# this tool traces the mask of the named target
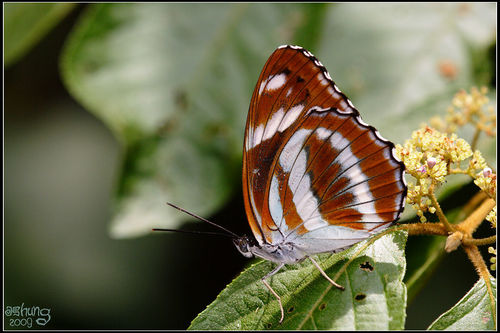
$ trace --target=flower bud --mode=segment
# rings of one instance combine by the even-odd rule
[[[445,251],[449,253],[457,249],[461,244],[462,238],[463,240],[463,235],[461,232],[457,231],[448,236],[445,246]]]
[[[427,160],[427,167],[428,165],[429,169],[431,169],[435,166],[437,161],[436,160],[434,157],[429,157]]]

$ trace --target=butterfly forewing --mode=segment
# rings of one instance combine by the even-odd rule
[[[383,139],[373,127],[364,124],[349,100],[340,92],[321,63],[307,51],[298,47],[286,46],[277,49],[268,60],[259,78],[253,94],[246,126],[243,165],[243,184],[246,210],[252,230],[258,242],[277,243],[293,239],[296,244],[302,244],[308,253],[323,252],[347,246],[364,238],[398,218],[401,211],[406,190],[403,177],[403,164],[395,159],[392,152],[393,144]],[[322,243],[328,241],[328,250]]]

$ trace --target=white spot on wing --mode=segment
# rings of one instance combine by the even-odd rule
[[[337,91],[335,91],[331,86],[327,88],[327,91],[331,94],[334,99],[339,99],[340,97],[340,96]]]
[[[319,72],[317,76],[318,79],[323,86],[328,84],[328,82],[325,78],[322,72]]]
[[[269,81],[266,87],[266,90],[269,91],[281,88],[286,82],[286,74],[282,73],[277,75],[276,75],[271,79]]]
[[[317,135],[320,140],[324,140],[329,137],[332,133],[333,132],[329,130],[324,128],[325,127],[320,127],[316,129],[316,131]]]
[[[307,175],[305,175],[307,162],[307,154],[303,149],[298,156],[292,169],[289,176],[288,183],[289,186],[292,190],[293,188],[294,198],[298,196],[302,197],[309,189],[310,185],[310,177]],[[299,182],[304,183],[309,183],[299,186]],[[307,180],[301,182],[302,179]]]
[[[284,115],[284,111],[282,107],[279,110],[274,113],[267,123],[262,140],[264,141],[270,138],[275,134],[282,119]]]
[[[288,128],[291,124],[293,124],[300,114],[304,108],[303,104],[298,104],[291,108],[285,115],[278,129],[281,133],[282,132]]]
[[[311,130],[304,129],[300,129],[294,133],[284,147],[281,153],[279,158],[279,162],[285,173],[286,172],[290,172],[291,169],[296,156],[297,156],[306,138],[311,132]]]
[[[267,79],[263,80],[260,85],[259,88],[259,96],[261,95],[269,79],[268,77]]]
[[[279,183],[277,177],[273,175],[270,188],[269,197],[269,208],[271,216],[276,225],[280,224],[283,217],[283,208],[281,203],[279,187]]]
[[[307,220],[318,208],[318,201],[311,189],[311,180],[310,175],[306,174],[307,160],[307,154],[305,150],[302,150],[299,155],[290,173],[288,184],[292,190],[293,196],[293,201],[296,207],[297,212],[303,221]]]
[[[262,137],[264,129],[263,123],[256,128],[254,133],[253,134],[252,142],[251,143],[249,148],[251,149],[260,144]]]

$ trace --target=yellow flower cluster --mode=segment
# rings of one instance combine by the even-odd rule
[[[413,132],[410,139],[405,142],[404,146],[396,145],[396,156],[405,163],[407,173],[415,178],[414,182],[408,181],[407,203],[416,210],[421,222],[426,222],[424,212],[435,213],[438,205],[434,195],[434,190],[445,181],[445,177],[451,174],[466,174],[473,178],[476,185],[496,201],[496,174],[488,166],[480,151],[474,149],[481,130],[490,135],[496,135],[496,114],[493,107],[487,107],[489,101],[486,95],[488,88],[484,87],[480,89],[472,88],[470,94],[463,90],[456,94],[445,118],[433,117],[430,121],[431,126],[423,124],[421,128]],[[477,128],[472,141],[472,146],[466,141],[458,137],[455,131],[468,122]],[[496,228],[496,209],[487,216],[494,217]],[[469,159],[468,164],[464,162]]]
[[[474,183],[489,196],[493,199],[496,200],[496,182],[497,178],[495,173],[491,170],[492,169],[487,167],[483,169],[483,170],[476,174],[474,178],[475,178]]]
[[[473,155],[470,145],[465,140],[458,138],[456,134],[447,135],[428,126],[427,126],[413,132],[410,140],[406,141],[404,146],[396,145],[396,151],[397,155],[405,164],[408,173],[418,179],[424,177],[429,177],[438,182],[443,182],[445,177],[449,172],[449,165],[453,163],[457,164]],[[479,154],[476,159],[479,159]]]
[[[449,136],[428,126],[427,126],[413,132],[411,138],[405,142],[404,146],[396,145],[396,154],[398,158],[402,160],[406,167],[406,172],[416,179],[415,183],[409,182],[408,187],[407,203],[413,206],[416,210],[419,217],[423,223],[426,219],[423,213],[427,211],[434,213],[436,208],[432,206],[432,202],[427,196],[431,185],[435,186],[443,182],[449,173],[450,165],[454,163],[458,164],[472,155],[470,145],[463,139],[457,138],[456,133]]]
[[[486,221],[487,219],[490,223],[491,222],[493,228],[496,228],[496,205],[486,217]]]
[[[405,142],[404,146],[396,145],[396,156],[403,161],[406,167],[406,172],[415,178],[415,183],[408,181],[408,190],[407,201],[416,211],[422,222],[426,222],[424,212],[434,213],[436,210],[428,196],[431,186],[435,187],[444,182],[447,175],[455,173],[463,173],[468,174],[475,179],[476,184],[493,198],[496,198],[496,174],[492,172],[479,151],[473,153],[469,144],[455,134],[448,135],[428,126],[423,126],[422,128],[413,132],[411,138]],[[465,171],[460,168],[461,162],[471,157]]]
[[[448,108],[446,117],[444,121],[438,116],[431,118],[430,125],[444,132],[449,133],[456,132],[457,128],[469,123],[476,127],[479,131],[483,131],[490,136],[495,136],[496,132],[496,114],[493,106],[487,106],[490,100],[486,96],[488,90],[485,86],[480,89],[473,87],[471,90],[470,94],[463,90],[459,91],[454,97],[452,101],[452,105]]]
[[[473,155],[470,161],[469,162],[469,166],[467,170],[467,172],[471,177],[475,178],[475,177],[478,172],[483,170],[487,168],[487,165],[485,160],[482,156],[481,152],[479,150],[475,150],[477,151],[474,151]]]

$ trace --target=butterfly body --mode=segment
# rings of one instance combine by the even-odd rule
[[[277,244],[253,244],[249,241],[248,237],[244,236],[234,240],[235,245],[240,252],[246,257],[251,257],[255,256],[280,264],[282,263],[287,264],[294,264],[304,260],[308,255],[302,251],[293,243],[289,242],[285,242]]]
[[[246,213],[255,241],[245,236],[233,240],[236,247],[246,257],[256,256],[277,263],[278,267],[264,277],[262,281],[279,301],[283,320],[283,308],[279,297],[265,280],[287,264],[293,264],[309,258],[329,281],[335,284],[321,269],[311,256],[319,253],[340,251],[390,226],[399,216],[403,209],[407,189],[404,177],[404,164],[394,156],[394,145],[380,135],[376,129],[364,122],[352,104],[334,83],[324,66],[308,51],[300,47],[284,45],[278,48],[267,61],[261,73],[252,96],[246,125],[243,158],[243,187]]]

